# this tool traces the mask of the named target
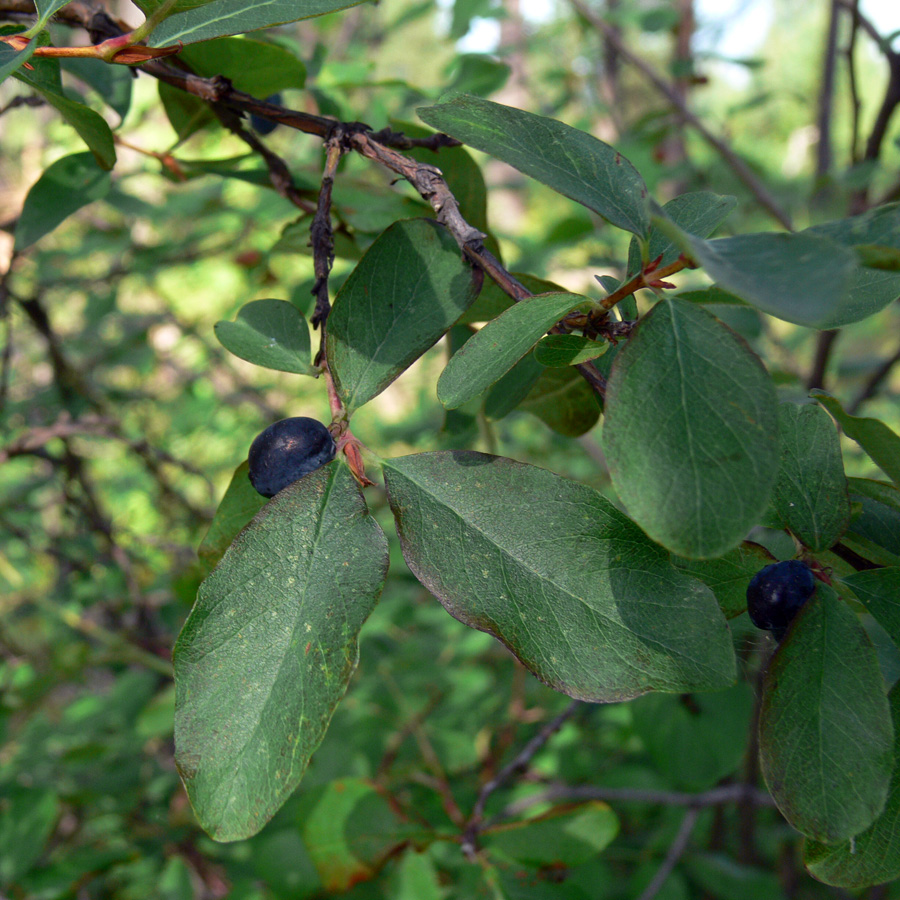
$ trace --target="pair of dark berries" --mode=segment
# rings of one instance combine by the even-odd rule
[[[815,590],[815,578],[809,566],[798,560],[788,560],[768,565],[755,574],[748,585],[747,594],[748,613],[753,624],[760,629],[769,630],[778,641],[782,640],[788,627]]]
[[[266,497],[272,497],[290,484],[330,462],[336,454],[336,445],[333,437],[327,428],[317,420],[306,417],[294,417],[278,421],[261,432],[252,443],[248,454],[249,478],[253,488]]]
[[[330,462],[336,454],[336,445],[333,436],[321,422],[307,417],[293,417],[274,423],[257,436],[250,448],[248,458],[250,483],[262,496],[272,497],[289,485]],[[747,588],[748,613],[753,624],[761,629],[771,631],[778,641],[783,638],[791,622],[815,590],[815,579],[809,566],[798,560],[788,560],[767,565],[753,576]]]

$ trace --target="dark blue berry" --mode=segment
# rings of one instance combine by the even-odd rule
[[[815,578],[809,566],[798,560],[787,560],[766,566],[754,575],[749,584],[747,591],[748,612],[751,620],[758,628],[771,631],[778,640],[783,639],[788,626],[815,590]]]
[[[326,427],[317,420],[306,417],[294,417],[278,421],[261,432],[252,443],[248,456],[250,483],[264,497],[272,497],[290,484],[331,461],[336,453],[335,441]]]
[[[262,117],[252,113],[250,117],[251,126],[258,134],[263,136],[269,134],[277,128],[279,123]],[[282,105],[282,98],[280,93],[276,93],[266,98],[266,102],[272,103],[278,105]]]

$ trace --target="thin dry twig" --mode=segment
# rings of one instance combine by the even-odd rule
[[[571,801],[601,801],[611,803],[637,803],[666,806],[679,806],[697,809],[702,809],[746,801],[756,806],[773,807],[775,803],[768,794],[751,785],[737,783],[720,786],[700,793],[677,792],[624,788],[608,788],[590,785],[553,785],[540,793],[515,802],[504,809],[497,819],[517,817],[531,807],[547,803]]]
[[[854,165],[859,162],[859,142],[861,111],[862,107],[856,65],[856,42],[860,24],[860,19],[858,5],[859,0],[853,0],[853,7],[851,11],[851,25],[849,37],[844,54],[846,61],[851,113],[850,162]]]
[[[700,810],[696,808],[689,808],[684,816],[674,839],[663,862],[645,889],[637,900],[652,900],[662,888],[676,865],[686,850],[700,814]]]
[[[891,355],[872,374],[856,397],[847,408],[847,412],[852,415],[856,414],[864,402],[874,397],[895,366],[900,362],[900,347]]]
[[[788,231],[793,230],[791,219],[764,184],[760,181],[743,159],[738,156],[728,143],[713,133],[687,106],[674,87],[670,84],[647,63],[628,48],[618,30],[608,23],[582,0],[569,0],[574,9],[602,34],[610,46],[614,46],[619,56],[643,74],[646,79],[673,105],[685,122],[691,125],[719,154],[765,210]]]
[[[0,449],[0,465],[15,456],[32,455],[54,439],[71,437],[78,435],[107,435],[116,423],[111,419],[93,415],[88,415],[75,420],[67,413],[63,413],[57,421],[49,425],[36,427],[27,431]]]
[[[839,0],[831,0],[825,49],[823,57],[822,73],[817,116],[818,140],[816,151],[816,179],[821,182],[830,174],[833,160],[832,127],[834,108],[834,97],[838,50],[838,27],[840,16]]]
[[[315,309],[311,319],[312,327],[321,329],[321,343],[316,362],[320,363],[324,357],[326,321],[331,308],[328,287],[328,280],[334,259],[334,246],[331,219],[331,207],[334,179],[340,159],[344,152],[343,135],[339,127],[326,141],[326,163],[322,178],[315,216],[310,228],[310,244],[313,250],[315,281],[312,293],[315,298]]]
[[[819,332],[817,339],[813,363],[806,385],[808,390],[816,388],[824,388],[825,377],[829,362],[836,342],[840,334],[840,329],[832,329]]]
[[[507,765],[482,786],[464,829],[461,847],[467,857],[474,859],[477,853],[478,837],[484,822],[484,812],[486,804],[492,794],[505,785],[517,775],[525,771],[533,758],[544,746],[583,705],[582,701],[575,700],[565,710],[543,726],[539,731]]]

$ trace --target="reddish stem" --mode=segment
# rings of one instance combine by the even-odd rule
[[[686,268],[692,268],[696,265],[681,255],[673,262],[660,268],[655,267],[661,258],[661,256],[648,265],[645,270],[637,274],[600,302],[604,309],[610,309],[619,302],[642,288],[649,287],[673,287],[662,279],[664,279]]]

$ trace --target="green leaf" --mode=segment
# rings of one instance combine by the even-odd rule
[[[647,188],[637,170],[615,149],[584,132],[558,121],[468,95],[460,95],[448,102],[416,110],[419,117],[429,125],[497,158],[592,210],[612,224],[641,237],[647,237],[650,222],[647,206]]]
[[[444,894],[440,884],[438,872],[427,854],[417,852],[412,848],[403,855],[398,864],[393,877],[389,896],[394,900],[442,900]]]
[[[204,41],[223,36],[245,33],[321,15],[358,5],[360,0],[256,0],[251,6],[244,0],[214,0],[204,4],[169,17],[153,31],[149,44],[153,47],[170,46],[180,41],[186,44]]]
[[[830,845],[854,836],[870,826],[884,806],[892,769],[893,730],[885,689],[874,648],[857,618],[830,588],[819,582],[815,595],[803,607],[771,662],[765,678],[759,728],[761,771],[779,810],[793,827],[810,837]]]
[[[743,235],[706,241],[684,234],[681,238],[660,224],[719,286],[766,313],[789,322],[815,328],[836,327],[833,323],[846,324],[856,318],[844,319],[850,281],[858,260],[853,252],[824,237],[806,232],[789,234],[769,233]]]
[[[220,39],[187,46],[179,54],[179,58],[187,62],[197,74],[207,77],[222,75],[228,78],[237,89],[258,97],[266,97],[286,89],[305,87],[306,66],[293,54],[281,46],[267,42],[245,38],[225,37]]]
[[[804,849],[804,861],[808,870],[815,878],[828,884],[854,889],[893,880],[900,876],[900,767],[897,763],[900,758],[900,686],[896,686],[889,695],[890,708],[894,723],[894,769],[884,810],[870,827],[850,840],[831,846],[813,841],[806,842]]]
[[[514,304],[514,300],[495,283],[492,279],[486,278],[477,299],[458,321],[458,324],[467,324],[487,322],[491,320]],[[529,275],[525,273],[513,272],[513,276],[525,287],[534,294],[547,293],[565,293],[564,289],[555,283]]]
[[[610,347],[609,341],[597,340],[577,334],[549,334],[534,347],[534,358],[542,365],[548,367],[560,367],[573,366],[597,358],[605,353]]]
[[[19,51],[15,50],[9,45],[4,43],[0,43],[0,83],[20,68],[32,55],[38,45],[36,38],[32,38],[24,49]]]
[[[845,412],[839,401],[827,392],[820,390],[813,390],[809,394],[828,411],[837,421],[847,436],[858,443],[869,456],[891,479],[895,484],[900,485],[900,437],[883,422],[875,418],[853,416]]]
[[[720,556],[740,543],[765,512],[777,472],[777,401],[773,384],[756,356],[736,336],[702,308],[673,298],[659,302],[641,322],[614,361],[606,394],[603,439],[613,485],[631,515],[650,537],[682,556],[707,558]]]
[[[550,817],[515,824],[519,827],[492,835],[485,842],[490,853],[499,853],[512,860],[532,867],[549,866],[569,867],[586,863],[605,849],[617,835],[619,828],[618,818],[607,804],[595,801],[576,811],[569,811]]]
[[[219,127],[219,123],[208,104],[199,98],[163,82],[158,82],[158,92],[161,103],[168,119],[180,143],[185,140],[202,128],[209,126]]]
[[[134,77],[132,68],[120,65],[110,65],[98,59],[72,57],[60,59],[61,68],[82,81],[91,88],[124,120],[130,108]]]
[[[894,566],[856,572],[841,578],[842,582],[850,587],[872,616],[887,633],[898,647],[900,647],[900,567]]]
[[[734,900],[784,900],[785,894],[776,872],[736,863],[732,857],[725,854],[700,853],[686,856],[682,864],[691,878],[712,897]]]
[[[900,565],[900,491],[888,484],[868,479],[850,478],[848,482],[851,503],[858,511],[854,515],[842,542],[868,559],[883,566]]]
[[[438,381],[437,396],[445,408],[453,409],[481,393],[505,374],[565,315],[591,301],[584,296],[570,293],[549,293],[529,297],[517,303],[489,322],[452,357]]]
[[[630,705],[634,728],[658,770],[673,787],[697,791],[705,790],[738,770],[744,757],[753,708],[753,693],[746,682],[740,682],[726,691],[677,697],[669,695],[654,694],[639,698]]]
[[[736,197],[719,195],[708,191],[698,191],[677,196],[665,204],[659,212],[684,232],[702,238],[707,238],[727,218],[737,205]],[[647,256],[649,262],[661,257],[657,267],[669,265],[681,255],[682,247],[668,235],[662,232],[656,227],[650,228]],[[634,237],[630,243],[626,280],[640,272],[643,267],[640,244]]]
[[[455,56],[448,71],[452,76],[449,82],[441,89],[441,94],[464,93],[480,96],[486,96],[501,89],[508,80],[511,70],[508,64],[484,53],[462,53]],[[455,9],[460,0],[456,0]]]
[[[35,0],[35,7],[38,14],[38,20],[32,27],[32,33],[36,33],[44,29],[52,15],[64,6],[70,0]]]
[[[112,132],[103,117],[88,107],[65,96],[62,90],[59,60],[50,58],[35,58],[32,62],[34,70],[20,69],[14,74],[16,78],[27,84],[43,96],[50,106],[56,109],[74,129],[88,147],[101,168],[109,170],[115,166],[116,154]]]
[[[0,807],[0,885],[7,886],[19,881],[39,860],[51,835],[60,812],[58,799],[55,793],[44,788],[11,786],[7,783],[3,785],[4,802]]]
[[[597,396],[584,378],[573,368],[544,370],[540,375],[524,400],[519,403],[518,408],[534,415],[557,433],[570,437],[577,437],[589,431],[599,419],[600,407]]]
[[[484,412],[489,419],[496,420],[502,419],[516,408],[528,395],[545,370],[543,366],[536,361],[533,354],[526,354],[514,367],[497,381],[486,393],[484,401]]]
[[[109,174],[98,166],[92,154],[84,152],[61,158],[49,166],[29,190],[15,229],[15,248],[18,253],[29,247],[82,207],[105,196],[109,191],[111,183]]]
[[[220,841],[238,840],[257,833],[299,783],[310,757],[320,742],[355,668],[358,654],[357,635],[380,594],[387,567],[387,548],[383,533],[374,522],[347,467],[333,462],[294,483],[269,502],[231,546],[200,588],[196,602],[175,646],[176,705],[175,734],[177,764],[199,822],[210,835]]]
[[[746,309],[746,305],[742,299],[716,285],[712,285],[706,288],[682,291],[674,295],[677,299],[694,302],[699,304],[718,307],[723,306],[732,306]]]
[[[775,560],[762,546],[747,541],[742,544],[718,558],[703,560],[692,560],[681,557],[673,557],[673,563],[690,575],[706,584],[714,593],[726,617],[730,619],[744,612],[746,608],[746,592],[750,579],[761,569]]]
[[[312,374],[310,342],[309,331],[305,319],[293,304],[279,299],[260,299],[244,305],[239,312],[235,322],[220,321],[215,324],[215,334],[220,343],[232,353],[240,358],[265,368],[300,374]]]
[[[891,203],[854,217],[834,221],[811,227],[805,233],[822,236],[853,250],[859,257],[861,248],[871,244],[900,250],[900,204]],[[837,315],[820,327],[833,328],[864,319],[886,307],[900,296],[900,275],[893,272],[867,267],[863,252],[862,264],[855,267],[851,275],[849,286]]]
[[[322,892],[322,885],[297,825],[291,822],[286,828],[269,827],[253,841],[253,851],[247,863],[252,865],[252,873],[274,897],[310,897]],[[242,900],[261,900],[258,894],[251,892]]]
[[[268,170],[255,164],[254,155],[249,154],[244,156],[229,158],[197,160],[187,160],[179,159],[178,164],[182,174],[187,178],[194,178],[206,175],[215,175],[222,178],[231,178],[262,187],[271,188],[272,184]],[[294,288],[305,292],[304,301],[309,297],[311,305],[310,283]],[[167,114],[172,122],[171,114],[167,106]],[[299,189],[298,179],[294,178],[295,182]],[[307,237],[308,243],[308,223],[306,223]],[[272,252],[276,252],[273,247]]]
[[[728,628],[709,590],[672,567],[664,551],[648,540],[632,522],[596,491],[538,468],[479,453],[439,451],[384,461],[385,480],[405,559],[417,578],[463,623],[496,636],[544,683],[579,700],[608,701],[628,699],[652,690],[679,691],[722,688],[734,680],[734,660]]]
[[[173,15],[207,5],[214,0],[178,0],[167,12],[167,16]],[[138,8],[148,16],[157,10],[166,0],[137,0],[136,4]]]
[[[434,837],[434,833],[428,825],[414,824],[398,817],[396,810],[375,784],[364,780],[369,789],[367,793],[360,791],[354,808],[348,811],[342,835],[347,847],[356,858],[366,863],[376,872],[382,869],[386,861],[411,842],[430,842]],[[329,790],[345,791],[350,779],[342,779],[329,785]],[[305,829],[308,846],[312,847],[309,829]],[[301,812],[300,821],[309,821]]]
[[[780,468],[773,496],[774,509],[780,520],[804,545],[817,552],[826,550],[840,538],[849,523],[850,505],[838,434],[830,417],[818,406],[781,403],[778,410],[778,425],[781,454]]]
[[[214,567],[237,535],[251,520],[267,502],[266,498],[259,494],[251,485],[248,474],[250,468],[246,460],[237,467],[217,509],[209,528],[198,549],[198,556],[209,572]]]
[[[388,804],[367,780],[352,778],[343,778],[328,784],[318,792],[312,809],[304,812],[301,821],[304,842],[324,888],[330,895],[345,891],[355,884],[373,878],[389,852],[404,841]]]
[[[326,347],[328,363],[344,405],[352,412],[381,392],[413,362],[438,341],[475,299],[477,288],[472,269],[463,261],[458,246],[445,228],[428,219],[412,219],[393,223],[371,246],[338,292],[328,320]]]

